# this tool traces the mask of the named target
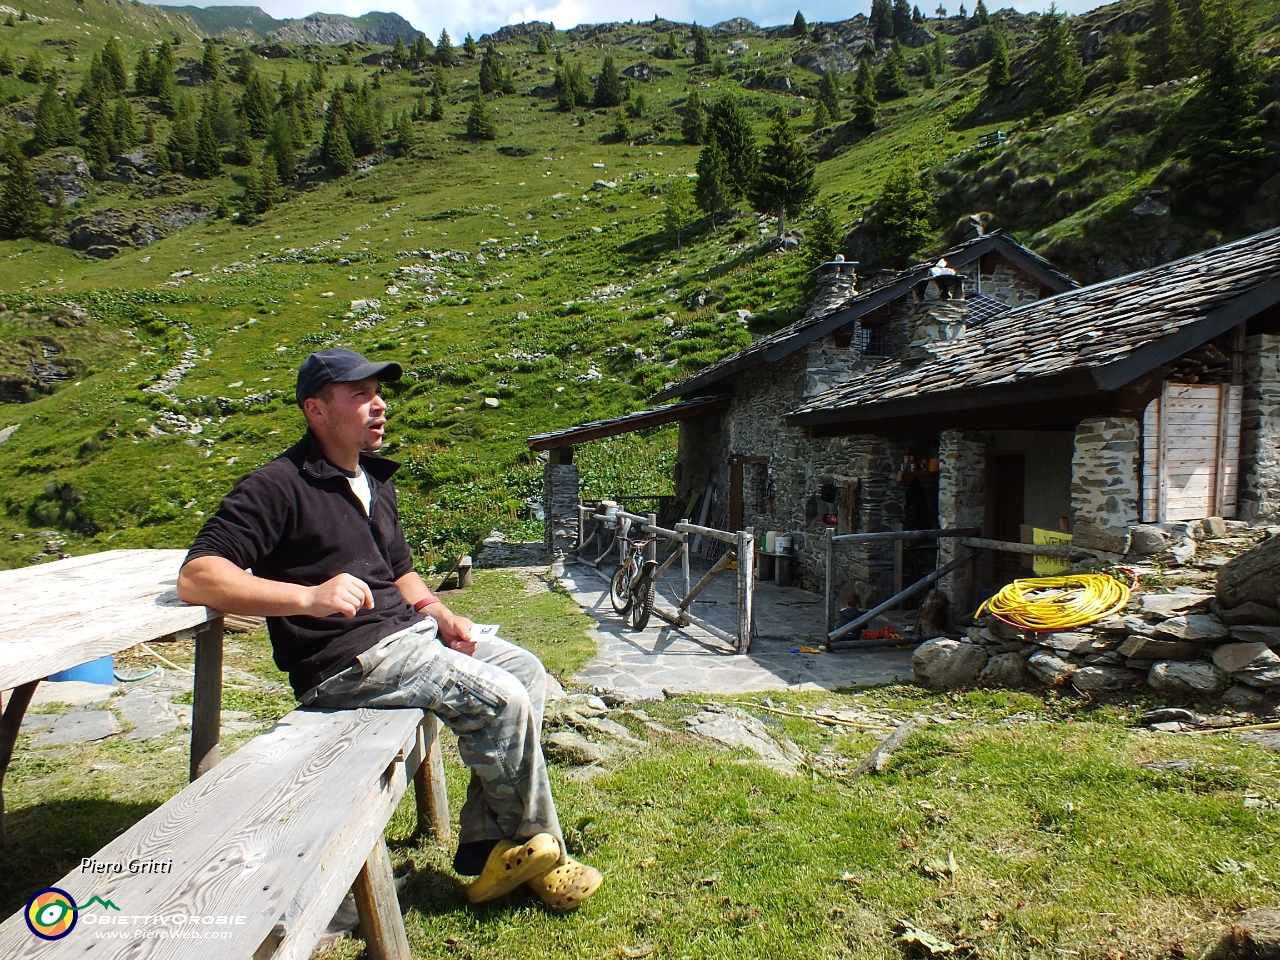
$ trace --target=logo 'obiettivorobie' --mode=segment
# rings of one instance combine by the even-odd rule
[[[79,911],[97,903],[105,909],[120,910],[113,902],[94,896],[82,907],[78,906],[72,896],[64,890],[50,887],[39,891],[29,899],[23,916],[30,931],[39,938],[52,941],[61,939],[69,934],[76,924]]]

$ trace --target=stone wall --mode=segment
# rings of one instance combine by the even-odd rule
[[[577,464],[550,463],[544,464],[544,479],[543,502],[545,511],[544,542],[554,558],[560,558],[575,545],[578,531],[579,476]]]
[[[982,434],[960,430],[944,430],[939,436],[939,525],[942,529],[966,527],[983,528],[985,519],[986,497],[985,473],[987,442]],[[969,606],[972,586],[967,570],[963,567],[941,579],[940,588],[958,610]],[[955,538],[939,539],[938,566],[943,566],[955,559],[962,548]]]
[[[981,276],[981,294],[1015,307],[1041,299],[1042,295],[1039,283],[1001,256],[990,273],[984,272]],[[960,272],[966,272],[963,267]]]
[[[1245,382],[1242,399],[1240,483],[1238,518],[1252,522],[1276,523],[1280,513],[1280,335],[1256,335],[1247,337],[1245,355]]]
[[[1128,528],[1139,522],[1140,484],[1140,426],[1137,420],[1130,418],[1095,417],[1080,421],[1076,430],[1072,463],[1072,488],[1073,539],[1078,546],[1124,554],[1128,549]]]

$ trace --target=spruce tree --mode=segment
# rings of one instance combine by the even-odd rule
[[[682,230],[692,217],[696,208],[693,196],[689,186],[689,177],[678,174],[667,190],[663,219],[665,229],[676,236],[677,247],[681,245]]]
[[[321,151],[322,159],[327,169],[335,175],[343,175],[351,172],[355,166],[355,157],[347,130],[344,113],[341,108],[335,111],[332,104],[326,120],[326,125],[322,136]]]
[[[818,100],[814,109],[813,122],[813,130],[820,130],[828,126],[832,123],[832,119],[828,110],[825,104],[822,100]]]
[[[787,216],[796,214],[812,200],[816,192],[814,163],[805,148],[796,141],[786,111],[779,109],[768,140],[761,152],[761,158],[755,177],[750,186],[749,196],[754,209],[759,213],[777,216],[779,237],[784,236]]]
[[[935,37],[933,42],[926,47],[925,51],[931,62],[933,72],[940,76],[945,73],[946,63],[946,45],[940,34]]]
[[[1158,84],[1182,75],[1183,70],[1179,55],[1187,42],[1177,0],[1152,0],[1148,10],[1149,27],[1142,49],[1140,74],[1144,83]]]
[[[918,5],[913,5],[912,10],[912,22],[918,25],[924,23],[924,17]]]
[[[416,146],[417,140],[408,110],[400,112],[395,126],[397,154],[401,157],[410,157]]]
[[[993,93],[1009,85],[1011,79],[1010,72],[1010,61],[1008,45],[1004,31],[998,22],[989,25],[987,29],[989,33],[991,52],[986,81],[986,88],[989,93]]]
[[[598,108],[606,108],[618,106],[622,103],[625,93],[625,86],[611,55],[606,54],[599,74],[596,80],[594,95],[594,105]]]
[[[885,60],[876,75],[875,82],[875,97],[882,102],[900,98],[909,92],[905,61],[899,42],[895,39]]]
[[[236,164],[247,166],[253,163],[254,157],[254,150],[251,138],[248,131],[248,123],[241,118],[237,123],[233,152],[233,159]]]
[[[444,119],[445,113],[445,102],[443,94],[437,86],[433,92],[431,103],[431,110],[428,118],[433,121],[440,121]]]
[[[61,120],[58,135],[58,145],[65,146],[76,145],[79,135],[80,125],[79,118],[70,97],[64,96],[60,98],[61,112]]]
[[[474,60],[478,53],[478,48],[476,42],[469,31],[464,40],[463,50],[466,58]]]
[[[870,130],[875,128],[878,110],[878,103],[874,94],[873,84],[869,64],[866,59],[861,59],[854,84],[854,101],[852,111],[852,117],[857,124],[865,129]]]
[[[371,155],[378,150],[381,139],[381,132],[378,118],[373,108],[372,97],[366,84],[362,84],[356,96],[352,97],[347,107],[346,124],[353,151],[357,157]]]
[[[112,87],[112,92],[123,93],[128,90],[128,77],[123,55],[120,47],[114,36],[108,38],[102,51],[101,60],[108,74]]]
[[[908,0],[893,0],[892,11],[893,34],[898,39],[904,41],[908,39],[913,29],[910,7]]]
[[[695,64],[709,64],[711,60],[711,49],[707,29],[694,22],[691,27],[691,31],[694,47],[693,58]]]
[[[451,39],[447,31],[442,29],[439,39],[436,46],[436,56],[437,62],[444,66],[453,66],[456,62],[456,56]]]
[[[1185,104],[1177,123],[1187,134],[1182,147],[1193,168],[1195,187],[1212,191],[1249,188],[1266,170],[1271,155],[1261,139],[1265,121],[1256,115],[1258,98],[1263,89],[1258,66],[1247,54],[1251,41],[1236,0],[1204,0],[1202,13],[1205,29],[1202,44],[1205,73],[1192,97]]]
[[[829,122],[839,120],[841,114],[839,101],[840,91],[839,83],[836,77],[834,60],[829,63],[820,80],[818,98],[827,111]]]
[[[708,125],[708,138],[718,146],[725,159],[731,188],[734,196],[745,196],[754,179],[759,162],[759,151],[749,116],[732,96],[724,96],[710,113]]]
[[[153,69],[150,51],[145,46],[138,56],[135,67],[134,76],[134,89],[136,93],[143,96],[150,95],[152,90],[152,75]]]
[[[196,155],[198,143],[197,118],[194,104],[190,97],[182,96],[179,102],[167,146],[170,153],[181,155],[184,166],[193,162]],[[175,172],[181,172],[175,163]]]
[[[265,82],[256,70],[251,70],[240,99],[239,112],[248,121],[251,135],[256,139],[264,138],[269,130],[272,108],[272,99]]]
[[[179,99],[174,77],[174,64],[171,45],[163,39],[158,46],[151,79],[151,93],[157,100],[163,112],[172,117],[176,114]]]
[[[685,111],[681,125],[681,132],[685,143],[692,145],[698,145],[704,143],[707,137],[706,118],[706,112],[697,89],[691,90],[685,105]]]
[[[824,263],[831,261],[844,250],[844,232],[831,213],[829,205],[824,205],[815,210],[814,215],[805,233],[803,252],[805,263],[810,272],[810,281],[815,282],[817,277],[811,272]]]
[[[1037,65],[1031,79],[1033,105],[1050,115],[1063,111],[1078,101],[1084,85],[1084,71],[1066,17],[1057,11],[1052,3],[1050,7],[1038,20],[1036,41],[1032,56]]]
[[[432,85],[433,93],[437,92],[443,97],[448,95],[449,91],[449,81],[447,73],[443,66],[437,65],[434,71]]]
[[[974,10],[973,19],[973,26],[986,26],[990,19],[988,10],[985,4],[984,0],[977,0]]]
[[[213,38],[205,38],[201,65],[201,73],[204,80],[209,83],[216,83],[221,81],[224,70],[221,53],[217,43]]]
[[[31,142],[34,152],[38,154],[57,146],[63,122],[63,111],[60,96],[55,82],[51,82],[46,85],[36,109],[34,127]]]
[[[1121,30],[1116,30],[1105,39],[1104,48],[1103,70],[1111,82],[1118,85],[1127,81],[1133,72],[1133,62],[1134,50],[1131,38]]]
[[[735,197],[735,193],[724,152],[714,140],[702,148],[696,168],[698,178],[695,190],[695,194],[698,207],[710,217],[712,230],[716,230],[716,221],[717,215],[730,209]]]
[[[212,117],[206,100],[197,124],[197,139],[193,162],[195,173],[200,177],[208,179],[221,174],[221,154],[214,130]]]
[[[483,95],[477,95],[474,100],[466,121],[467,135],[476,140],[492,140],[496,138],[496,131],[493,119]]]
[[[11,76],[15,73],[16,67],[14,59],[9,50],[6,48],[0,51],[0,76]]]
[[[872,0],[869,19],[875,40],[884,39],[893,36],[893,10],[891,0]]]
[[[274,157],[280,180],[283,184],[292,184],[296,179],[297,174],[296,143],[294,136],[293,123],[287,110],[277,110],[273,117],[271,128],[266,144],[266,150]]]
[[[111,117],[111,131],[117,152],[126,152],[133,149],[138,143],[140,139],[131,105],[125,97],[117,97],[114,102]]]
[[[631,132],[625,109],[619,109],[616,115],[615,128],[614,126],[613,137],[617,142],[624,143],[629,142],[631,137]]]
[[[536,52],[540,55],[546,56],[552,53],[552,44],[550,36],[545,32],[539,32],[537,41]]]
[[[499,90],[502,80],[501,69],[498,62],[498,56],[493,44],[488,44],[482,58],[479,73],[479,82],[482,94],[488,96]]]
[[[391,58],[394,65],[398,68],[403,68],[408,61],[409,57],[409,52],[406,47],[400,34],[396,34],[396,41],[391,53]]]
[[[933,213],[932,200],[921,184],[919,176],[908,168],[902,166],[886,180],[878,201],[880,222],[886,234],[880,249],[885,261],[899,265],[923,246],[930,238]]]
[[[242,218],[246,220],[253,219],[259,210],[262,194],[261,168],[255,163],[250,166],[246,177],[244,190],[239,200],[239,205]]]
[[[802,13],[798,9],[792,26],[792,36],[799,38],[804,38],[808,36],[807,23]]]
[[[38,50],[32,50],[19,73],[19,79],[35,85],[44,81],[45,69],[44,62]]]
[[[412,47],[412,59],[416,65],[420,67],[424,66],[430,58],[430,53],[427,48],[427,42],[424,34],[419,34],[415,40]]]
[[[277,169],[275,157],[268,153],[264,153],[261,164],[260,189],[258,204],[259,212],[265,212],[272,208],[281,195],[281,185]]]
[[[38,228],[41,219],[43,203],[36,188],[35,181],[25,158],[15,143],[11,143],[7,155],[8,176],[3,193],[0,197],[0,236],[11,239],[29,236]]]

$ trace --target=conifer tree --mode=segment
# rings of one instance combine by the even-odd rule
[[[754,209],[759,213],[777,216],[779,237],[784,236],[787,216],[797,213],[811,202],[816,192],[814,163],[806,149],[796,141],[786,111],[779,109],[767,142],[764,146],[756,175],[750,186],[749,196]]]
[[[145,46],[139,54],[135,65],[134,78],[134,89],[136,93],[143,96],[150,95],[152,90],[152,75],[153,69],[150,51]]]
[[[211,178],[221,173],[221,155],[213,125],[213,121],[207,100],[206,99],[197,124],[197,140],[193,160],[193,166],[198,177]]]
[[[122,93],[128,90],[128,77],[123,55],[119,44],[114,36],[108,38],[102,51],[101,60],[110,79],[112,92]]]
[[[44,61],[38,50],[32,50],[19,73],[19,79],[34,84],[43,82],[45,71]]]
[[[25,158],[15,143],[11,143],[7,152],[8,175],[3,192],[0,196],[0,236],[10,239],[30,236],[39,225],[42,214],[42,201],[37,191],[35,181]]]
[[[1181,75],[1183,71],[1179,56],[1186,44],[1185,31],[1177,0],[1152,0],[1148,10],[1149,28],[1142,49],[1140,72],[1143,82],[1149,84],[1158,84]]]
[[[886,262],[900,264],[924,245],[930,237],[933,212],[932,200],[921,184],[919,176],[908,168],[902,166],[886,180],[878,201],[880,222],[885,232],[885,239],[880,248]]]
[[[419,67],[424,66],[430,58],[430,53],[427,48],[427,43],[425,34],[419,34],[412,45],[412,59]]]
[[[882,102],[900,98],[908,94],[909,88],[906,75],[905,60],[899,42],[895,39],[885,60],[876,75],[875,82],[875,94],[877,99]]]
[[[998,22],[994,22],[987,27],[990,39],[991,55],[987,72],[986,87],[989,94],[1006,87],[1010,82],[1010,61],[1008,45],[1004,31]]]
[[[576,105],[576,98],[571,76],[567,67],[555,70],[555,87],[557,95],[557,109],[566,112],[572,111]]]
[[[984,0],[977,0],[974,10],[972,21],[972,26],[987,26],[990,20],[989,13]]]
[[[433,92],[438,92],[442,97],[448,95],[449,91],[449,81],[447,73],[442,65],[437,65],[434,71],[432,85]]]
[[[254,151],[252,141],[248,131],[248,123],[241,118],[237,123],[233,152],[233,159],[236,164],[247,166],[253,163]]]
[[[469,31],[465,38],[463,47],[465,56],[469,59],[474,60],[478,54],[478,48],[476,42]]]
[[[396,67],[401,68],[408,62],[409,57],[409,53],[400,34],[397,34],[395,44],[391,53],[391,58],[393,63]]]
[[[830,122],[840,120],[840,86],[835,74],[835,65],[833,60],[822,74],[819,84],[818,99],[825,108]]]
[[[331,100],[321,143],[321,157],[327,169],[338,176],[351,172],[355,165],[355,155],[352,149],[346,125],[344,96],[335,90]]]
[[[64,96],[59,98],[62,112],[58,135],[58,145],[69,146],[76,144],[79,136],[80,125],[79,118],[70,97]]]
[[[822,100],[818,100],[814,109],[813,122],[813,130],[820,130],[828,126],[832,123],[832,119],[828,110],[825,104]]]
[[[250,134],[256,139],[265,137],[269,129],[272,106],[272,98],[259,72],[250,69],[240,101],[239,112],[248,122]]]
[[[501,70],[498,61],[498,56],[493,44],[488,44],[482,58],[479,73],[479,82],[482,94],[488,96],[499,90],[502,80]]]
[[[716,231],[716,221],[717,215],[730,209],[735,195],[726,158],[718,143],[713,140],[702,148],[696,168],[698,178],[695,190],[695,195],[698,207],[710,217],[712,231]]]
[[[291,184],[296,180],[297,170],[296,148],[293,133],[293,125],[287,110],[277,110],[273,116],[270,132],[267,139],[265,149],[274,159],[281,184]]]
[[[706,112],[697,89],[693,88],[690,92],[685,105],[685,113],[682,119],[681,130],[684,142],[691,145],[698,145],[704,143],[707,137],[706,120]]]
[[[274,156],[264,152],[260,166],[259,191],[256,201],[257,212],[264,213],[270,210],[280,197],[281,186]]]
[[[806,230],[803,248],[805,264],[812,271],[822,264],[831,261],[844,250],[844,233],[832,214],[829,205],[823,205],[815,211],[809,226]],[[810,281],[815,282],[817,277],[810,271]]]
[[[174,163],[174,172],[181,172],[181,167],[194,162],[198,144],[197,118],[194,104],[190,97],[184,96],[180,98],[167,146],[171,155],[181,155],[182,165]]]
[[[1033,104],[1049,115],[1059,113],[1077,102],[1083,89],[1084,71],[1066,17],[1057,11],[1052,3],[1049,9],[1038,19],[1036,43],[1032,55],[1037,65],[1031,77]]]
[[[372,98],[367,84],[362,84],[356,96],[352,97],[347,106],[346,123],[353,151],[357,157],[371,155],[378,150],[381,139],[381,131],[378,118],[374,112]]]
[[[868,61],[863,58],[860,62],[854,85],[854,100],[852,112],[853,119],[862,127],[868,130],[875,129],[878,110],[878,103],[874,94],[872,78]]]
[[[869,19],[875,40],[884,39],[893,36],[893,12],[891,0],[872,0]]]
[[[935,40],[924,49],[929,58],[934,73],[941,76],[945,73],[946,63],[946,46],[941,34],[935,36]]]
[[[893,33],[898,40],[908,40],[913,28],[910,7],[908,0],[893,0],[892,11]]]
[[[797,10],[792,27],[792,36],[799,38],[804,38],[808,36],[807,23],[801,11]]]
[[[1131,38],[1124,31],[1117,30],[1107,36],[1104,45],[1103,69],[1110,81],[1118,85],[1127,81],[1133,72],[1133,64],[1134,50]]]
[[[0,50],[0,75],[5,76],[12,76],[16,69],[15,61],[8,48]]]
[[[453,66],[456,62],[456,56],[452,41],[447,31],[442,29],[439,39],[436,46],[436,56],[437,62],[444,66]]]
[[[212,38],[205,38],[201,65],[201,74],[204,80],[209,83],[216,83],[222,80],[224,69],[221,52],[216,41]]]
[[[61,226],[65,218],[66,206],[66,201],[65,192],[60,185],[55,184],[54,191],[54,198],[50,206],[50,221],[53,226],[57,227]]]
[[[594,96],[594,105],[599,108],[615,107],[622,103],[625,93],[625,86],[611,55],[606,54],[599,74],[596,80]]]
[[[728,172],[729,184],[734,196],[745,196],[754,180],[759,161],[759,149],[756,142],[750,119],[744,110],[732,96],[724,96],[710,113],[708,128],[708,139],[717,145],[724,157]]]
[[[158,46],[151,77],[151,93],[157,100],[163,112],[170,116],[175,116],[178,106],[178,96],[174,78],[174,64],[171,44],[163,39]]]
[[[86,71],[80,87],[76,95],[76,101],[81,104],[86,104],[91,101],[95,94],[100,92],[108,96],[112,91],[113,82],[110,75],[103,63],[99,54],[95,52],[91,58],[88,70]]]
[[[325,88],[325,65],[317,59],[312,65],[309,82],[312,93],[319,93]]]
[[[444,119],[445,113],[445,102],[444,95],[438,86],[433,91],[429,119],[433,121],[439,121]]]
[[[624,143],[629,142],[631,137],[631,132],[625,109],[619,109],[617,112],[613,136],[616,141]]]
[[[114,102],[111,117],[111,130],[116,152],[125,152],[133,149],[139,143],[139,135],[131,104],[125,97],[117,97]]]
[[[691,27],[691,31],[694,47],[693,58],[695,64],[709,64],[711,60],[711,51],[709,37],[706,28],[694,22]]]
[[[912,22],[915,24],[923,24],[924,20],[924,17],[918,5],[913,5],[912,10]]]
[[[395,127],[397,154],[401,157],[410,157],[416,146],[417,140],[409,113],[406,109],[399,114]]]
[[[57,146],[63,122],[63,110],[56,83],[52,81],[46,85],[36,109],[34,127],[31,142],[34,152],[38,154]]]
[[[552,51],[552,42],[548,33],[542,30],[538,35],[536,50],[539,55],[549,55]]]
[[[678,174],[667,191],[663,217],[665,229],[676,236],[677,247],[681,247],[681,237],[683,228],[692,217],[696,209],[688,177]]]
[[[473,139],[480,140],[492,140],[496,138],[496,131],[493,119],[483,95],[475,97],[466,121],[467,134]]]

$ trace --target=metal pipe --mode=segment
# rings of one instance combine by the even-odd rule
[[[865,624],[903,600],[919,592],[943,576],[962,565],[969,557],[971,551],[965,550],[956,558],[942,568],[937,569],[928,575],[854,620],[828,633],[828,649],[832,649],[830,644]]]

